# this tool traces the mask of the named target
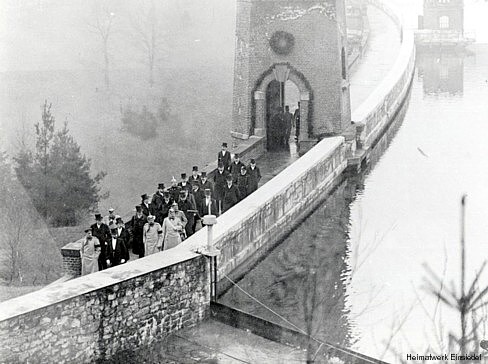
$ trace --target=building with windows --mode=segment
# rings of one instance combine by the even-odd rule
[[[416,43],[420,46],[452,46],[465,45],[475,41],[465,36],[464,31],[464,0],[424,0],[423,15],[419,16],[418,27],[416,34]]]

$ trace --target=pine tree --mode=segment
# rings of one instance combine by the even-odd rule
[[[105,175],[104,171],[92,178],[90,174],[91,162],[81,152],[79,146],[70,133],[66,122],[63,129],[55,132],[55,119],[51,111],[51,105],[46,101],[43,106],[42,119],[41,123],[35,124],[36,136],[36,142],[35,153],[24,146],[16,158],[16,172],[18,179],[29,194],[36,209],[46,222],[54,226],[70,226],[78,224],[87,213],[97,207],[97,203],[102,198],[99,185]]]

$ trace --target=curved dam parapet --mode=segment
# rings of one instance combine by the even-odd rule
[[[48,361],[54,357],[60,362],[89,362],[110,357],[122,348],[130,350],[148,344],[167,333],[197,324],[210,314],[210,301],[211,266],[207,257],[194,253],[205,245],[207,240],[206,230],[202,229],[174,249],[152,255],[124,265],[58,284],[0,304],[0,356],[7,362],[24,362],[32,358]],[[349,135],[325,138],[303,156],[251,195],[220,217],[214,229],[214,246],[221,251],[218,260],[218,281],[225,275],[236,278],[241,276],[323,201],[324,197],[341,181],[348,165],[359,165],[367,159],[369,150],[387,128],[406,98],[414,71],[415,51],[412,33],[404,29],[397,12],[380,1],[370,0],[371,4],[381,9],[395,21],[402,36],[401,50],[394,66],[374,92],[352,114],[353,133]],[[68,254],[70,266],[76,265],[76,251]]]

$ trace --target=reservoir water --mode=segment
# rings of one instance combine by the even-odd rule
[[[441,303],[423,288],[430,269],[440,277],[447,287],[460,291],[460,197],[467,192],[467,259],[466,280],[470,283],[488,255],[486,241],[488,208],[486,163],[488,126],[488,45],[473,45],[464,53],[438,51],[419,53],[410,98],[386,134],[376,146],[371,165],[359,175],[346,178],[326,201],[268,256],[240,281],[239,285],[258,300],[299,327],[318,337],[353,348],[363,353],[392,362],[399,362],[405,353],[448,352],[448,337],[451,332],[460,336],[459,312]],[[224,303],[284,325],[288,325],[261,305],[234,288],[221,297]],[[482,274],[479,286],[486,287],[487,279]],[[482,336],[485,323],[483,319],[478,333]]]

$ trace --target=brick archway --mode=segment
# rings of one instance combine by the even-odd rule
[[[285,81],[290,80],[296,85],[300,93],[299,102],[300,100],[300,139],[307,139],[312,133],[312,115],[313,109],[312,90],[309,83],[302,74],[287,63],[277,63],[272,66],[266,71],[261,76],[258,80],[253,91],[252,126],[251,135],[262,136],[266,136],[266,125],[267,121],[266,114],[267,107],[266,102],[266,90],[271,81],[275,80],[279,77],[284,77]],[[283,75],[285,70],[286,75]]]

